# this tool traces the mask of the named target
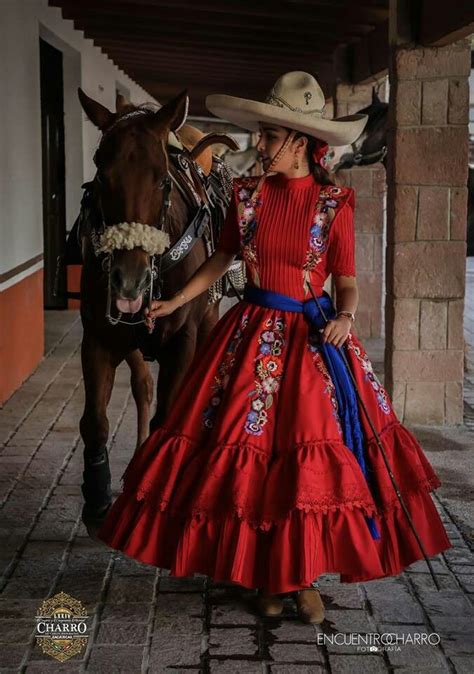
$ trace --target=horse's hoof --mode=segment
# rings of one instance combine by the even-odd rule
[[[100,526],[93,525],[89,524],[86,524],[85,527],[87,531],[89,537],[96,542],[104,544],[104,543],[97,535],[98,529],[99,531]]]
[[[90,505],[84,504],[81,517],[90,538],[96,542],[103,543],[103,542],[97,535],[97,533],[104,521],[111,507],[111,502],[100,509],[93,509]]]

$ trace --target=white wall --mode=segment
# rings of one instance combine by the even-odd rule
[[[73,22],[63,20],[60,9],[48,7],[47,0],[0,0],[0,76],[2,99],[0,106],[0,275],[12,269],[43,252],[40,81],[39,44],[40,36],[64,52],[64,90],[66,161],[66,204],[67,226],[69,230],[77,213],[81,194],[80,184],[94,175],[92,156],[100,135],[80,109],[76,91],[79,85],[91,96],[114,110],[116,83],[130,91],[132,101],[138,103],[153,100],[146,92],[114,65],[107,56],[79,31],[74,30]]]
[[[469,133],[471,137],[474,137],[474,69],[472,69],[469,79],[469,93],[470,91],[469,100],[470,104],[469,125]]]

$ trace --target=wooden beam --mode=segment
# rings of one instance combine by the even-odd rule
[[[237,77],[242,81],[245,79],[242,76],[242,65],[237,64],[226,64],[225,69],[218,69],[217,63],[206,65],[199,63],[195,63],[191,60],[175,63],[171,61],[128,59],[119,58],[112,52],[108,52],[109,57],[118,62],[126,64],[130,68],[140,69],[149,73],[158,72],[176,72],[188,77],[191,72],[202,75],[204,78],[208,76],[217,75],[223,79]],[[288,61],[278,65],[273,65],[259,71],[252,79],[252,81],[259,81],[269,76],[279,76],[284,70],[295,70],[301,69],[301,62],[294,62]],[[310,65],[306,65],[307,69],[312,70],[315,63]]]
[[[226,62],[225,69],[218,68],[217,62],[205,65],[200,62],[195,62],[191,59],[177,63],[172,60],[142,59],[135,57],[125,59],[108,50],[108,56],[118,63],[126,64],[127,68],[150,73],[177,73],[185,77],[196,75],[205,79],[217,77],[224,81],[234,78],[242,80],[242,64],[234,64]],[[276,78],[285,71],[301,69],[301,62],[294,62],[288,61],[279,65],[271,64],[254,75],[252,81],[259,82],[270,77]],[[309,70],[313,70],[312,64],[304,66]]]
[[[260,92],[260,98],[265,97],[266,91],[261,89],[261,83],[254,85],[252,80],[234,80],[229,82],[229,85],[232,90],[238,92],[237,95],[245,97],[249,90],[255,89]],[[321,64],[316,75],[324,91],[324,85],[333,78],[333,71],[332,64]],[[205,81],[195,81],[190,84],[188,80],[174,82],[174,84],[182,86],[192,86],[208,92],[208,88]],[[144,73],[142,80],[147,82],[150,87],[154,82],[161,82],[160,77]],[[269,74],[266,79],[269,87],[273,84],[276,78]],[[275,77],[279,77],[280,73]]]
[[[250,61],[246,62],[233,62],[227,55],[225,69],[220,68],[218,60],[212,59],[203,62],[201,54],[195,58],[180,55],[169,55],[145,57],[132,53],[115,52],[115,50],[108,48],[106,53],[127,72],[133,72],[140,80],[156,77],[156,79],[165,78],[169,76],[179,77],[184,85],[194,78],[204,82],[212,83],[222,81],[224,90],[226,81],[236,80],[245,82],[248,87],[248,80],[242,77],[242,73],[246,72],[254,64]],[[297,59],[288,59],[276,61],[272,60],[264,66],[260,67],[252,77],[252,84],[259,86],[262,82],[266,88],[267,83],[272,83],[283,73],[289,70],[297,70],[304,69],[308,70],[318,77],[322,64],[315,59],[302,61]]]
[[[346,25],[336,21],[313,22],[309,24],[300,22],[289,24],[278,22],[265,26],[264,31],[260,25],[242,26],[235,25],[227,26],[219,25],[214,22],[189,22],[157,19],[153,21],[135,17],[131,18],[121,17],[120,19],[99,17],[80,16],[72,18],[77,29],[112,33],[126,31],[130,34],[140,36],[152,35],[158,39],[162,36],[174,36],[184,40],[191,37],[202,39],[215,39],[236,40],[236,30],[241,29],[246,39],[257,40],[261,42],[273,41],[281,39],[288,41],[313,41],[319,38],[325,42],[334,42],[346,39],[356,39],[368,33],[373,29],[373,25],[363,24],[350,24]]]
[[[420,44],[426,46],[444,46],[468,36],[474,32],[474,0],[459,0],[448,4],[439,0],[422,0],[421,5],[420,17],[419,40]]]
[[[150,14],[174,10],[180,13],[180,19],[187,15],[182,13],[186,11],[190,17],[205,12],[212,14],[216,22],[221,17],[232,15],[243,17],[259,17],[265,19],[273,17],[283,21],[289,21],[297,19],[302,22],[313,19],[318,16],[356,22],[372,24],[387,19],[388,7],[383,7],[366,2],[355,5],[351,0],[319,0],[312,2],[305,0],[259,0],[255,3],[251,0],[216,0],[198,3],[193,0],[159,0],[155,1],[139,0],[117,0],[99,3],[95,0],[83,0],[79,3],[75,0],[50,0],[50,4],[75,10],[77,15],[83,13],[87,14],[95,9],[99,11],[129,11],[130,16],[137,15],[141,12]]]
[[[225,93],[229,95],[247,98],[255,98],[260,100],[264,99],[274,83],[272,79],[265,85],[245,89],[241,82],[233,81],[226,84],[210,84],[194,80],[182,81],[181,79],[163,78],[159,76],[152,78],[145,76],[139,80],[148,89],[156,90],[158,88],[162,91],[178,92],[185,89],[191,94],[197,96],[204,97],[219,90],[219,93]],[[134,74],[139,75],[139,73]]]
[[[151,76],[145,73],[140,78],[140,84],[149,91],[155,91],[159,88],[161,92],[165,92],[170,97],[187,87],[190,96],[199,96],[204,97],[210,93],[213,93],[214,86],[210,87],[206,82],[189,81],[178,79],[175,81],[163,80],[158,76],[149,77]],[[274,82],[274,78],[269,78],[266,86],[258,84],[249,86],[249,81],[232,81],[222,84],[221,93],[225,93],[246,98],[254,98],[259,100],[263,100]],[[318,73],[318,80],[326,94],[329,94],[328,83],[332,77],[332,66],[328,66],[320,69],[320,73]],[[138,75],[141,73],[134,73]]]
[[[349,9],[342,17],[342,12],[314,12],[303,17],[294,16],[290,19],[286,19],[282,26],[282,20],[276,16],[257,17],[251,21],[242,14],[217,16],[213,13],[197,10],[192,17],[183,17],[183,10],[160,8],[160,11],[147,11],[134,12],[130,9],[102,11],[102,4],[98,8],[84,9],[82,2],[80,6],[66,6],[63,10],[64,18],[74,20],[82,24],[86,23],[91,26],[105,26],[110,28],[122,25],[143,25],[147,28],[154,24],[162,29],[166,27],[184,31],[190,27],[195,31],[210,28],[215,32],[224,32],[229,28],[247,31],[256,29],[268,33],[275,31],[299,32],[302,28],[307,31],[321,33],[336,29],[340,32],[352,35],[364,34],[385,18],[376,20]],[[388,11],[383,10],[384,17]]]
[[[379,76],[381,72],[388,68],[389,48],[388,42],[389,28],[388,21],[378,26],[374,31],[363,39],[347,47],[347,52],[349,76],[349,81],[353,83],[359,83],[364,81],[373,77]]]
[[[147,50],[140,48],[123,46],[107,42],[107,54],[114,58],[129,62],[137,61],[150,63],[150,65],[158,64],[178,64],[183,67],[190,63],[215,69],[223,67],[221,57],[202,53],[195,50],[188,52],[176,51],[172,53],[166,50]],[[255,75],[261,72],[270,71],[292,63],[300,70],[303,64],[297,54],[294,58],[275,55],[267,61],[262,60]],[[226,66],[242,68],[255,68],[255,61],[244,52],[233,52],[225,57]]]
[[[82,22],[75,20],[76,27],[89,35],[99,37],[108,36],[118,39],[134,40],[138,49],[141,43],[152,41],[156,43],[178,45],[185,43],[200,46],[210,44],[227,48],[244,49],[248,47],[275,48],[280,49],[284,46],[300,52],[312,50],[312,45],[317,44],[320,49],[337,46],[341,42],[349,41],[344,36],[340,36],[335,32],[330,36],[307,33],[294,34],[285,32],[279,33],[273,33],[264,37],[259,37],[259,30],[248,31],[236,41],[235,33],[217,34],[213,32],[173,29],[153,27],[141,27],[134,25],[117,27],[112,25],[111,27],[90,25],[87,21]]]
[[[80,6],[99,5],[131,6],[135,12],[144,7],[159,9],[163,7],[189,7],[195,11],[198,7],[192,0],[83,0]],[[199,7],[208,11],[214,11],[224,13],[232,13],[240,9],[244,12],[251,10],[254,3],[250,0],[228,0],[224,3],[220,0],[201,0]],[[274,0],[271,2],[268,0],[261,0],[260,4],[264,7],[270,8],[293,7],[304,5],[308,5],[308,0]],[[316,7],[325,7],[344,6],[348,4],[351,0],[315,0],[311,4]],[[49,5],[60,7],[67,5],[72,6],[77,5],[76,0],[49,0]],[[377,2],[370,2],[364,1],[363,6],[368,7],[377,6]]]
[[[223,92],[230,89],[241,92],[239,95],[246,91],[246,86],[241,77],[237,75],[230,77],[221,73],[211,74],[209,73],[203,74],[196,70],[183,71],[171,70],[151,70],[135,66],[130,66],[128,71],[133,73],[135,77],[142,81],[151,81],[155,79],[161,83],[185,87],[190,86],[190,83],[202,83],[203,88],[215,87],[219,87]],[[256,80],[252,83],[252,87],[262,92],[262,97],[265,97],[265,92],[269,90],[281,73],[275,74],[269,74]]]
[[[250,89],[244,90],[241,89],[237,90],[231,86],[222,91],[220,88],[198,86],[194,83],[189,86],[184,86],[179,83],[174,84],[161,82],[156,80],[151,81],[147,80],[139,81],[141,86],[160,102],[164,103],[171,99],[186,89],[189,96],[190,102],[190,115],[203,115],[213,117],[207,109],[205,105],[205,99],[208,94],[220,92],[231,95],[240,96],[247,98],[260,99],[264,98],[266,91]]]
[[[421,0],[390,0],[389,35],[389,44],[395,47],[405,44],[414,43],[418,41],[420,21],[420,6]]]
[[[162,40],[158,43],[153,40],[143,41],[139,44],[125,35],[95,34],[88,31],[84,31],[86,37],[92,39],[99,46],[112,48],[122,44],[134,48],[138,51],[142,47],[151,50],[156,47],[157,54],[164,51],[169,54],[175,53],[186,53],[192,56],[198,50],[202,50],[202,53],[221,56],[221,64],[225,63],[226,54],[238,54],[242,52],[241,43],[233,45],[223,43],[219,44],[188,41],[184,43],[180,43],[175,40]],[[275,48],[275,53],[281,57],[312,58],[318,55],[330,61],[332,57],[331,51],[323,45],[319,45],[312,48],[299,48],[295,45],[293,49],[289,46]],[[268,46],[250,43],[245,48],[246,54],[251,58],[256,58],[255,67],[258,63],[258,59],[265,58],[272,58],[273,54]]]

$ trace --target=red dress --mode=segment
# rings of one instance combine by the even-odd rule
[[[196,572],[224,581],[277,594],[306,587],[322,573],[340,573],[342,582],[364,581],[398,573],[422,556],[398,501],[370,427],[361,413],[367,455],[379,496],[376,503],[357,461],[343,440],[334,385],[304,315],[241,301],[231,307],[198,349],[174,405],[164,425],[157,428],[134,455],[122,478],[124,489],[113,504],[98,534],[107,545],[143,562],[170,570],[172,576],[190,576]],[[231,252],[242,251],[246,264],[248,283],[306,300],[304,279],[309,278],[318,296],[329,273],[354,276],[353,189],[317,185],[311,176],[290,180],[278,174],[265,180],[256,214],[249,197],[256,179],[237,180],[218,248]],[[428,554],[433,556],[451,546],[429,493],[441,484],[413,434],[396,418],[389,396],[376,377],[363,346],[354,334],[350,334],[344,348],[363,399],[387,452],[391,467]],[[372,539],[365,516],[374,516],[381,537]]]

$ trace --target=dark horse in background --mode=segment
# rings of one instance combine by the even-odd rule
[[[341,169],[349,169],[355,166],[362,166],[380,162],[386,167],[387,139],[387,126],[388,104],[380,100],[374,86],[372,90],[372,103],[357,112],[368,115],[368,121],[362,133],[352,145],[348,146],[346,151],[341,155],[337,164],[331,168],[336,172]]]
[[[146,439],[150,429],[150,409],[153,399],[153,379],[137,343],[135,328],[123,324],[113,324],[105,318],[112,310],[136,314],[141,308],[151,286],[154,258],[141,247],[114,250],[106,258],[98,253],[92,228],[82,236],[81,317],[84,331],[81,352],[85,391],[85,408],[79,425],[84,445],[84,469],[82,490],[85,502],[81,518],[92,536],[104,518],[112,500],[111,478],[107,448],[109,429],[107,409],[113,387],[116,368],[125,360],[131,369],[131,390],[137,406],[138,423],[137,448]],[[187,113],[188,100],[185,91],[160,109],[141,111],[119,95],[115,114],[79,90],[81,104],[88,117],[103,133],[94,157],[97,173],[91,184],[90,198],[104,228],[121,223],[147,223],[155,227],[161,222],[169,236],[170,247],[182,237],[192,217],[189,206],[181,190],[165,191],[165,185],[171,185],[168,149],[169,134],[182,127]],[[201,294],[168,316],[158,320],[153,335],[154,356],[159,363],[157,409],[153,420],[156,425],[164,419],[195,353],[196,346],[205,339],[218,320],[219,301],[209,305],[207,292]],[[199,237],[188,253],[167,271],[159,272],[162,297],[169,298],[180,289],[208,257],[205,242]],[[194,129],[205,165],[212,153],[202,133]],[[216,142],[226,142],[236,150],[235,140],[220,137]]]
[[[373,87],[372,92],[372,101],[370,105],[357,112],[369,115],[367,124],[362,134],[340,157],[338,163],[332,167],[335,172],[341,169],[347,169],[357,166],[369,165],[378,162],[382,162],[386,168],[388,103],[381,101]],[[467,256],[474,256],[474,167],[469,166],[468,181],[467,247]]]

